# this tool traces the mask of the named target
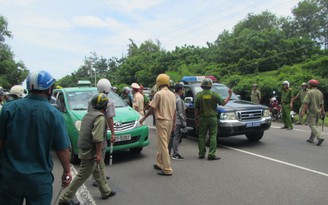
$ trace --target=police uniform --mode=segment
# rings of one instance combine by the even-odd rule
[[[199,136],[198,140],[199,152],[199,158],[204,158],[206,153],[205,142],[205,138],[208,130],[209,131],[210,145],[209,151],[208,158],[216,158],[217,138],[218,121],[217,116],[217,104],[224,105],[224,101],[220,95],[208,89],[204,89],[203,91],[199,92],[196,96],[195,105],[195,109],[198,109],[200,117],[199,122]]]
[[[138,111],[141,116],[144,116],[144,97],[140,92],[136,92],[134,95],[133,102],[133,107],[135,110],[135,107],[139,107],[138,108],[139,111]]]
[[[299,98],[301,103],[301,106],[299,110],[299,113],[301,113],[304,107],[304,106],[303,102],[306,95],[308,91],[308,89],[304,89],[306,90],[300,90],[298,93],[295,97],[295,98]],[[298,123],[302,124],[303,122],[303,116],[299,116],[299,118]]]
[[[53,181],[52,168],[53,170],[53,163],[50,150],[61,151],[67,149],[70,145],[69,139],[66,128],[64,119],[60,112],[49,103],[46,98],[33,94],[29,94],[26,98],[7,103],[3,106],[0,118],[0,139],[4,144],[1,154],[1,160],[2,165],[0,169],[0,204],[4,205],[11,204],[22,204],[25,197],[28,203],[35,204],[50,205],[53,191],[52,185]]]
[[[157,162],[156,163],[157,166],[162,169],[164,174],[172,174],[173,172],[170,163],[170,158],[168,150],[168,144],[170,140],[170,135],[172,131],[173,127],[173,121],[175,116],[176,104],[176,97],[167,87],[163,87],[160,91],[156,92],[151,102],[150,101],[150,106],[154,109],[155,113],[156,121],[156,134],[158,142]]]
[[[256,89],[257,90],[252,90],[251,93],[251,102],[258,104],[260,104],[261,94],[261,92],[260,91]]]
[[[108,196],[112,191],[108,184],[108,183],[104,174],[104,168],[96,169],[97,165],[95,159],[96,152],[95,143],[103,142],[106,141],[107,131],[106,120],[106,116],[99,110],[92,108],[84,117],[82,121],[81,128],[78,141],[79,153],[79,158],[81,161],[78,173],[70,185],[67,191],[60,197],[59,203],[63,203],[71,201],[74,197],[77,191],[89,177],[92,174],[98,185],[98,187],[101,193],[102,197]],[[101,160],[99,166],[104,167],[104,162],[105,161]]]
[[[282,92],[281,100],[282,102],[282,118],[284,123],[284,127],[286,128],[293,129],[292,121],[291,118],[290,114],[291,110],[290,105],[292,97],[293,97],[292,90],[291,88],[286,88],[288,89],[283,89]]]
[[[324,103],[323,96],[322,92],[315,87],[312,87],[307,93],[307,94],[304,99],[303,103],[309,104],[308,105],[308,110],[307,108],[308,118],[308,122],[311,129],[311,135],[309,140],[312,141],[316,138],[319,140],[323,140],[324,138],[320,133],[320,131],[318,127],[317,126],[318,119],[320,118],[321,112],[321,107]]]

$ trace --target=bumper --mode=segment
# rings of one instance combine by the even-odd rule
[[[262,132],[269,129],[271,126],[271,117],[266,117],[268,118],[263,118],[259,120],[245,121],[242,122],[237,120],[223,120],[218,122],[218,135],[222,137],[226,136],[241,135],[252,132]]]
[[[114,144],[113,151],[117,151],[124,150],[128,149],[135,148],[143,147],[149,145],[149,137],[148,139],[149,131],[148,126],[142,126],[130,130],[118,132],[115,133],[116,138],[118,136],[127,135],[131,135],[131,139],[130,140],[115,142]],[[107,136],[107,142],[108,146],[106,151],[109,152],[110,152],[110,139],[111,135],[110,132]]]

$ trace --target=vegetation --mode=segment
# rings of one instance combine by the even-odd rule
[[[296,93],[300,89],[301,82],[306,82],[313,77],[321,81],[320,88],[328,97],[328,68],[328,0],[302,0],[292,11],[293,17],[279,17],[267,11],[257,15],[251,14],[234,26],[233,31],[222,31],[214,42],[207,42],[207,47],[199,47],[191,45],[185,45],[170,51],[163,49],[159,40],[147,40],[138,45],[130,38],[127,55],[121,58],[106,58],[93,52],[89,56],[85,57],[84,62],[75,72],[60,79],[57,84],[65,87],[76,85],[77,80],[84,79],[94,82],[94,73],[97,72],[97,78],[103,77],[107,78],[116,86],[120,88],[135,82],[151,87],[155,82],[156,76],[161,73],[166,73],[176,82],[186,75],[214,75],[223,83],[230,86],[245,99],[249,99],[250,91],[253,82],[258,84],[263,96],[262,104],[266,104],[274,89],[279,96],[282,80],[288,80]],[[24,72],[25,68],[18,67],[18,63],[13,63],[18,71]],[[0,32],[1,36],[11,36],[7,33]],[[1,77],[0,83],[4,82]],[[5,62],[1,60],[1,65]]]

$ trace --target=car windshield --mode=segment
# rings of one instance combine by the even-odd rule
[[[229,88],[224,85],[223,85],[217,84],[219,85],[213,85],[211,90],[217,93],[224,99],[228,97],[228,90]],[[196,94],[201,91],[203,90],[200,86],[196,86],[195,88],[194,86],[194,90]],[[233,93],[231,97],[231,100],[236,100],[238,99],[236,95]]]
[[[88,108],[88,103],[91,98],[96,94],[97,94],[97,90],[93,90],[91,91],[82,91],[68,92],[68,103],[71,109],[74,110],[87,110]],[[116,108],[117,107],[123,107],[128,106],[118,95],[112,92],[109,95],[109,97],[113,102]]]

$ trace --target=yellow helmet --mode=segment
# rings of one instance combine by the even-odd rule
[[[169,83],[169,79],[170,80],[168,75],[164,74],[160,74],[159,76],[158,74],[156,81],[156,85],[159,87],[163,85],[167,85],[168,87]]]

